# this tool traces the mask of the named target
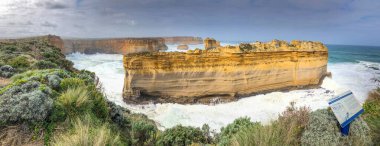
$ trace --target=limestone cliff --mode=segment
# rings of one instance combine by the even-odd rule
[[[287,42],[274,40],[274,41],[267,43],[258,42],[250,44],[241,44],[237,46],[216,47],[212,49],[200,50],[190,50],[185,53],[179,52],[170,52],[142,53],[125,55],[123,60],[126,73],[125,78],[125,83],[123,91],[123,96],[126,102],[139,102],[147,100],[153,100],[159,102],[193,103],[198,102],[207,103],[219,98],[225,101],[229,101],[244,96],[274,90],[296,88],[319,84],[321,80],[326,74],[328,54],[327,49],[323,44],[318,42],[298,41]]]
[[[202,44],[203,39],[199,37],[182,36],[176,36],[174,37],[163,37],[164,41],[165,39],[165,44],[176,44],[191,45]]]
[[[165,50],[168,48],[165,44],[165,40],[161,38],[117,38],[113,39],[64,39],[64,46],[63,53],[66,54],[74,52],[78,52],[90,54],[95,53],[99,53],[120,54],[124,54],[144,52],[152,52],[161,50]]]

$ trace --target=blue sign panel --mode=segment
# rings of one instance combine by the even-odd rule
[[[351,91],[347,91],[341,94],[336,97],[329,100],[329,105],[334,113],[334,114],[336,117],[341,126],[341,127],[345,127],[350,123],[357,117],[362,113],[364,112],[363,108],[362,107],[358,101],[354,96]]]

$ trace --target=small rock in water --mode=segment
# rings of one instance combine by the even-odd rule
[[[178,45],[177,48],[179,50],[188,50],[189,49],[188,45]]]

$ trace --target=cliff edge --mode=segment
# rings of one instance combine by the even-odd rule
[[[148,101],[165,102],[188,103],[205,103],[214,102],[218,100],[225,101],[231,101],[241,97],[273,90],[300,88],[308,86],[318,85],[323,77],[326,75],[328,55],[328,50],[321,42],[299,41],[293,41],[289,43],[284,41],[274,40],[267,43],[258,42],[247,44],[241,44],[237,46],[215,46],[216,42],[212,40],[205,40],[205,46],[209,49],[201,50],[190,50],[185,53],[181,52],[161,52],[139,53],[125,55],[123,59],[125,71],[125,82],[123,92],[123,96],[126,102],[139,102]]]

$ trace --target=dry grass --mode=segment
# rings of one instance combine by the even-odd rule
[[[3,87],[11,83],[11,80],[9,79],[0,77],[0,87]]]
[[[43,144],[43,132],[39,131],[35,131],[34,133],[29,129],[27,125],[23,125],[22,124],[18,125],[8,126],[0,128],[0,146],[14,146],[25,145],[42,146]]]
[[[106,124],[101,125],[103,126],[94,127],[91,123],[89,118],[84,119],[86,120],[80,120],[79,118],[72,124],[74,125],[72,129],[72,131],[69,131],[60,135],[56,137],[52,145],[59,146],[95,146],[116,145],[120,145],[120,140],[118,135],[116,135],[112,134],[110,129],[108,125]]]
[[[84,113],[84,111],[91,109],[91,102],[89,99],[89,93],[87,89],[83,86],[79,86],[81,87],[71,88],[68,89],[58,97],[58,103],[63,106],[65,110],[69,117],[69,118],[73,118],[77,116],[81,113]]]
[[[291,106],[284,112],[280,115],[278,120],[273,122],[269,125],[263,126],[259,124],[255,124],[255,125],[248,128],[237,133],[232,141],[231,145],[240,146],[251,146],[258,145],[262,146],[277,145],[301,145],[301,139],[302,133],[308,122],[310,109],[305,107],[297,108],[293,105],[295,104],[291,102]]]

